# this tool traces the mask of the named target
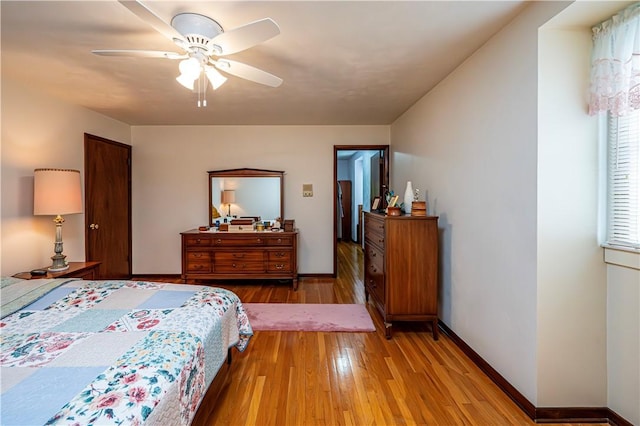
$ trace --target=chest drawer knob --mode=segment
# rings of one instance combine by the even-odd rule
[[[221,244],[222,242],[222,240],[221,239],[217,239],[216,242],[216,244]]]

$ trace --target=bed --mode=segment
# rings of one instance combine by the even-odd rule
[[[253,333],[241,301],[232,291],[206,286],[120,280],[85,281],[78,279],[54,279],[26,280],[2,278],[2,317],[0,321],[1,425],[79,424],[172,425],[198,423],[207,416],[212,393],[219,394],[221,383],[227,383],[231,350],[244,351]]]

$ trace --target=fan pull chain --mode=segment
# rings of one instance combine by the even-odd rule
[[[202,74],[200,73],[198,77],[198,87],[197,85],[198,93],[198,98],[197,105],[199,109],[201,106],[201,78]]]
[[[207,87],[207,80],[204,76],[202,70],[200,74],[198,77],[198,84],[197,88],[198,94],[198,99],[197,104],[198,108],[203,107],[207,107],[206,93]]]
[[[203,72],[201,75],[204,83],[203,84],[203,106],[206,107],[207,105],[206,95],[207,91],[208,80],[204,74],[204,69]]]

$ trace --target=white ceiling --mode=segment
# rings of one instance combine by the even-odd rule
[[[1,0],[2,74],[68,101],[133,125],[264,124],[388,124],[394,120],[511,19],[524,5],[523,1],[469,2],[421,1],[292,1],[148,1],[143,3],[168,22],[179,12],[195,12],[214,18],[227,30],[269,16],[280,26],[281,34],[262,44],[229,57],[282,77],[285,82],[278,88],[271,88],[233,77],[217,91],[207,93],[208,108],[196,107],[197,95],[177,84],[178,61],[163,59],[103,57],[92,54],[91,49],[144,49],[180,51],[174,44],[116,1],[9,1]]]
[[[207,91],[207,108],[197,108],[197,95],[177,84],[178,60],[96,56],[91,49],[145,49],[181,52],[174,44],[116,1],[1,1],[0,5],[1,23],[1,63],[3,76],[54,96],[132,125],[231,125],[388,124],[392,122],[498,31],[527,5],[522,1],[226,1],[148,1],[143,3],[168,23],[177,12],[195,12],[214,18],[227,30],[268,16],[278,23],[282,34],[264,43],[228,57],[259,68],[283,78],[284,82],[279,88],[270,88],[232,76],[218,91]]]

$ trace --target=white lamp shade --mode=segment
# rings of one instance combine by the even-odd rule
[[[222,198],[221,202],[224,204],[227,204],[235,202],[235,191],[233,190],[223,190],[222,193]]]
[[[214,90],[218,89],[221,86],[227,81],[227,78],[221,74],[211,66],[206,66],[205,71],[206,75]]]
[[[182,74],[176,78],[176,82],[177,80],[181,85],[190,90],[194,90],[194,86],[195,80],[189,76],[184,74]]]
[[[82,213],[83,210],[80,174],[79,170],[63,169],[36,169],[34,172],[34,215],[60,215]]]
[[[179,67],[180,72],[184,75],[195,80],[200,74],[201,69],[199,61],[195,57],[191,57],[180,62]]]

